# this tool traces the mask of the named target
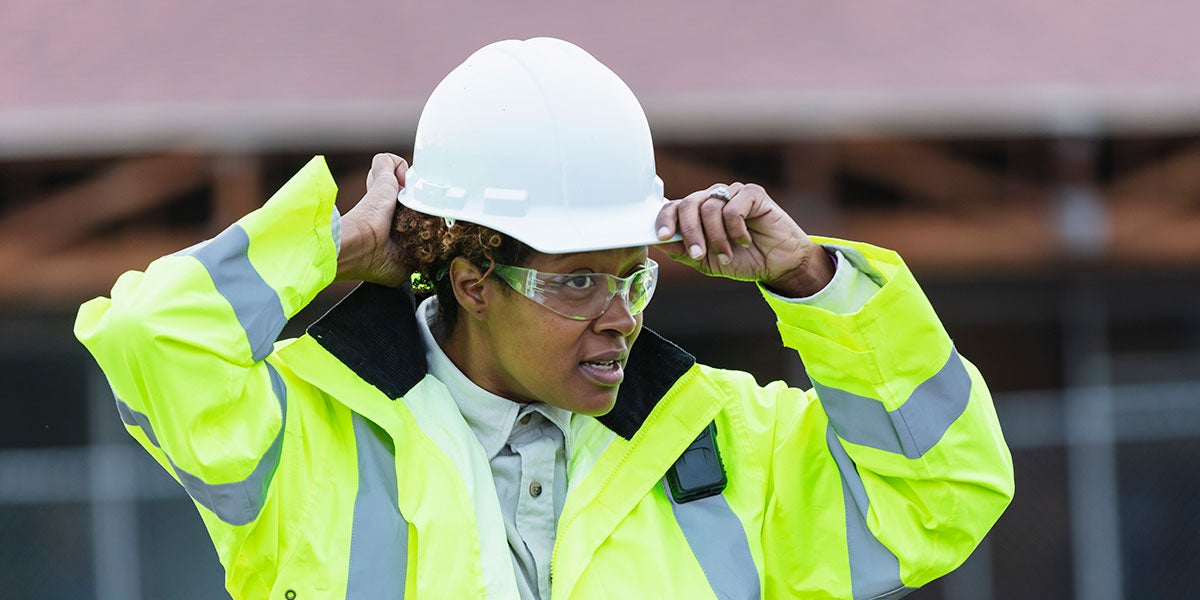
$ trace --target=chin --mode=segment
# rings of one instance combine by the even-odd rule
[[[598,417],[606,414],[611,411],[615,404],[617,395],[616,388],[613,388],[610,393],[594,394],[585,401],[581,402],[574,402],[567,408],[575,413],[593,417]]]

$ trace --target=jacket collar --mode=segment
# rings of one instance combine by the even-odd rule
[[[363,283],[308,328],[307,332],[326,350],[360,377],[393,399],[400,398],[425,377],[428,371],[424,345],[416,322],[415,301],[410,290]],[[631,439],[659,401],[676,382],[696,362],[693,356],[644,326],[626,364],[626,376],[619,389],[615,406],[609,413],[597,418],[601,423],[625,439]]]

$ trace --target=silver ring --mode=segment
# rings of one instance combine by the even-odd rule
[[[725,201],[730,201],[731,198],[728,187],[722,185],[715,188],[709,192],[708,197],[711,198],[717,198],[721,199]]]

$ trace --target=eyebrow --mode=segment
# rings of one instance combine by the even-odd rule
[[[552,266],[543,272],[551,272],[563,274],[569,274],[584,269],[592,273],[601,272],[596,270],[592,264],[581,264],[571,269],[566,269],[571,265],[568,263],[556,267]],[[649,253],[636,257],[632,264],[624,269],[617,272],[618,276],[626,276],[639,269],[647,266],[647,262],[650,258]]]

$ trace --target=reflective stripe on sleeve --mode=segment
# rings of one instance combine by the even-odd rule
[[[827,428],[827,444],[838,468],[842,483],[846,520],[847,541],[853,598],[857,600],[889,600],[902,597],[917,589],[904,586],[899,574],[898,558],[872,534],[866,522],[869,501],[863,483],[855,465],[843,448],[832,428]]]
[[[148,440],[155,448],[161,448],[146,415],[133,409],[126,403],[119,398],[114,391],[114,397],[120,418],[123,424],[130,427],[137,427],[142,429]]]
[[[934,375],[919,385],[905,402],[895,410],[887,411],[881,401],[823,385],[813,381],[822,405],[838,435],[848,442],[900,454],[912,459],[919,458],[935,445],[966,408],[971,392],[972,382],[959,355],[953,348],[945,365]]]
[[[231,305],[239,322],[245,331],[251,348],[254,362],[261,361],[270,354],[273,344],[287,321],[279,296],[263,279],[248,258],[249,236],[243,228],[234,224],[212,239],[177,253],[182,256],[193,256],[201,262],[208,272],[217,290]]]
[[[397,481],[394,455],[364,418],[356,413],[352,415],[356,444],[359,483],[354,506],[346,600],[385,599],[400,599],[404,597],[407,567],[408,530],[406,521],[399,511]]]
[[[164,452],[184,489],[192,499],[212,512],[225,523],[235,526],[245,525],[256,519],[265,502],[267,491],[280,459],[286,420],[286,387],[277,371],[268,363],[264,363],[270,376],[273,391],[279,403],[281,414],[281,423],[276,436],[249,476],[242,481],[210,485],[197,476],[182,469]],[[122,422],[128,426],[141,428],[152,445],[162,449],[146,415],[135,410],[113,393]]]
[[[761,594],[759,575],[752,556],[746,534],[741,522],[731,508],[723,493],[682,504],[676,504],[668,489],[666,494],[678,523],[710,585],[720,600],[759,599]]]

